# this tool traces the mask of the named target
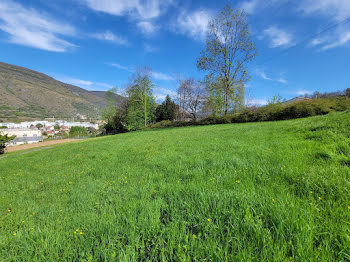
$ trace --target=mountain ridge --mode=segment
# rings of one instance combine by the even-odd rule
[[[57,118],[77,118],[86,119],[91,118],[96,119],[100,117],[101,110],[107,106],[107,102],[104,97],[105,91],[89,91],[80,87],[61,82],[46,74],[23,67],[0,62],[0,120],[19,120],[40,119],[54,116]],[[127,98],[116,94],[116,103],[118,104]]]

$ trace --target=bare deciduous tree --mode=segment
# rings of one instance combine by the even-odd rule
[[[196,81],[192,78],[188,78],[180,81],[179,87],[177,91],[178,95],[178,101],[181,112],[181,120],[184,120],[186,114],[190,114],[193,120],[197,119],[199,111],[200,111],[204,103],[205,98],[204,97],[205,89],[200,81]]]

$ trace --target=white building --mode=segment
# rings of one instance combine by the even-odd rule
[[[0,133],[3,135],[14,136],[16,136],[16,138],[8,143],[8,146],[37,143],[41,141],[42,141],[41,135],[41,131],[37,129],[14,128],[13,128],[9,129],[0,129]]]
[[[10,129],[16,128],[25,129],[32,127],[30,126],[35,126],[38,124],[40,124],[45,127],[52,126],[52,127],[56,125],[57,124],[60,126],[66,126],[70,128],[74,126],[84,127],[86,128],[91,127],[97,129],[98,129],[98,124],[94,124],[89,122],[69,122],[61,120],[56,120],[55,122],[45,121],[41,121],[35,120],[37,121],[30,121],[18,123],[0,123],[0,127],[4,126]]]

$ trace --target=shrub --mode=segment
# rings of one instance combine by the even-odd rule
[[[247,108],[242,112],[224,116],[210,116],[198,121],[177,121],[173,122],[169,121],[163,121],[149,127],[153,128],[172,127],[177,127],[195,125],[209,125],[216,124],[239,123],[251,122],[268,121],[286,120],[326,114],[336,111],[344,111],[350,108],[350,99],[346,97],[334,97],[330,98],[323,98],[304,101],[299,101],[288,104],[279,103],[275,104],[270,104],[266,106],[257,108],[258,107],[253,107]]]
[[[173,122],[169,120],[162,120],[164,121],[157,122],[157,123],[150,126],[152,128],[162,128],[171,127],[173,126]]]
[[[72,126],[74,127],[71,127],[69,134],[71,136],[87,136],[87,129],[84,127],[76,126]]]

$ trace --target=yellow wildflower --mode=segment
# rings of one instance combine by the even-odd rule
[[[275,200],[276,199],[272,198],[272,202],[275,202]]]
[[[207,221],[210,222],[211,220],[212,219],[208,218]]]
[[[16,236],[16,233],[14,233],[13,236]]]
[[[317,198],[320,200],[323,198],[319,197]]]

